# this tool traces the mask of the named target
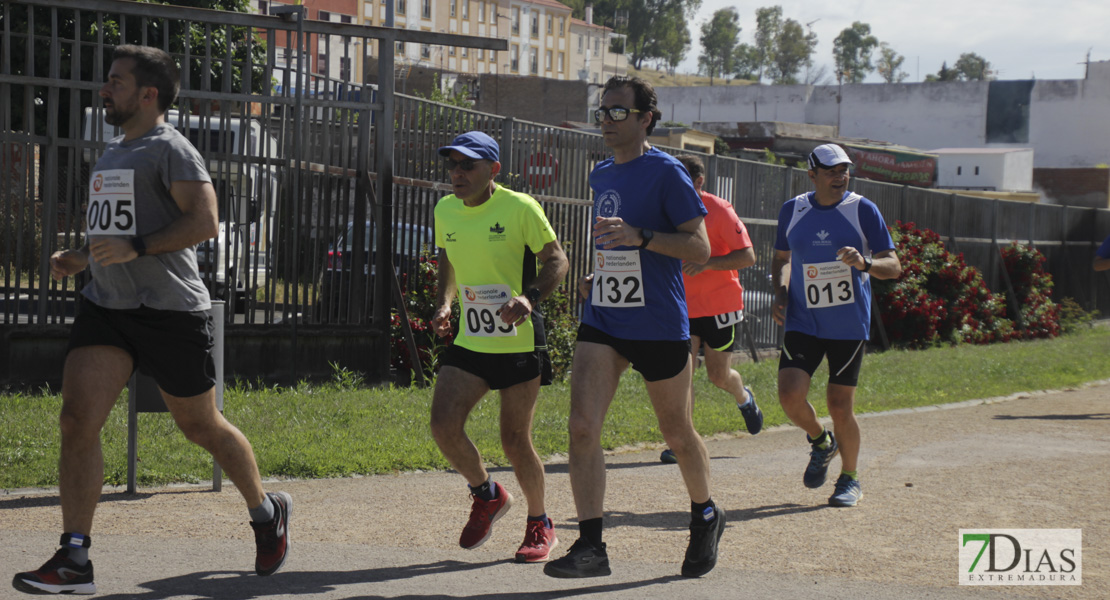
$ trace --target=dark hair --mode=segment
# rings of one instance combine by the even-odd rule
[[[699,156],[688,154],[681,154],[674,157],[681,162],[688,172],[690,176],[691,180],[696,180],[700,177],[704,176],[705,172],[704,164]]]
[[[615,76],[608,79],[601,94],[624,87],[630,88],[634,95],[635,109],[651,114],[651,120],[646,132],[649,136],[653,132],[655,125],[662,119],[662,113],[657,106],[657,96],[652,85],[648,82],[637,77]]]
[[[159,49],[147,46],[131,45],[121,45],[116,47],[113,53],[113,61],[123,59],[131,59],[135,62],[132,74],[138,87],[155,87],[158,92],[158,104],[160,111],[165,112],[176,99],[179,89],[180,72],[177,65],[169,54]]]

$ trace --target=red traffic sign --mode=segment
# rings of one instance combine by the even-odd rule
[[[532,188],[542,189],[546,188],[554,184],[558,177],[558,160],[551,155],[543,152],[538,152],[529,157],[525,164],[525,176],[527,181]]]

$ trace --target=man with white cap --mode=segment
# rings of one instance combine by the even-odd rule
[[[540,204],[531,197],[495,184],[494,179],[501,169],[498,143],[483,132],[471,131],[456,137],[451,144],[438,150],[445,159],[453,194],[440,199],[434,211],[436,241],[438,248],[437,308],[431,325],[441,338],[452,333],[451,308],[457,293],[461,305],[458,336],[442,357],[431,408],[431,430],[437,444],[452,466],[466,478],[473,499],[470,517],[460,537],[460,547],[474,549],[489,539],[493,524],[511,508],[512,496],[491,478],[478,451],[463,429],[470,412],[490,389],[500,390],[501,443],[527,501],[528,514],[525,538],[515,556],[517,562],[545,562],[557,542],[554,527],[544,508],[545,483],[543,466],[532,442],[532,423],[539,387],[551,383],[552,374],[538,305],[566,276],[568,261]],[[537,259],[544,265],[537,271]]]
[[[854,414],[854,397],[865,345],[869,335],[871,299],[870,276],[888,280],[899,277],[902,271],[889,231],[875,203],[848,190],[850,158],[839,145],[827,144],[816,147],[808,158],[808,175],[816,189],[786,201],[780,212],[771,270],[776,296],[772,317],[786,329],[780,356],[778,387],[781,406],[793,423],[806,431],[812,451],[803,481],[807,488],[820,488],[825,482],[829,463],[839,452],[843,468],[828,504],[835,506],[855,506],[863,495],[856,469],[861,439],[859,426]],[[828,360],[827,406],[835,431],[825,431],[807,397],[813,374],[826,355]]]

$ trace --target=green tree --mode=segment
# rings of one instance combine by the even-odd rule
[[[794,84],[798,82],[797,77],[802,68],[812,65],[812,56],[817,44],[817,35],[812,32],[806,33],[799,22],[792,19],[787,19],[783,22],[779,35],[776,40],[773,58],[768,67],[768,74],[775,84]]]
[[[838,75],[837,80],[852,83],[860,83],[874,68],[871,62],[872,51],[879,45],[878,39],[872,35],[870,25],[856,20],[850,27],[844,29],[834,40],[833,49],[834,61]]]
[[[992,73],[990,70],[990,63],[983,57],[975,53],[962,53],[954,65],[954,70],[957,72],[960,79],[971,81],[985,81],[993,79]]]
[[[702,25],[701,32],[701,43],[703,51],[698,60],[703,72],[709,75],[711,86],[715,77],[724,75],[733,71],[734,53],[740,31],[739,16],[734,8],[727,8],[716,11],[710,21]]]
[[[758,81],[762,81],[765,67],[769,66],[774,60],[776,43],[781,33],[783,10],[781,6],[759,8],[756,12],[756,27],[754,45],[759,54]]]
[[[645,60],[662,60],[668,64],[681,62],[690,45],[686,23],[692,20],[702,0],[600,0],[594,3],[593,23],[617,28],[616,15],[628,14],[626,29],[627,39],[626,49],[630,64],[637,70],[641,69]],[[577,1],[569,5],[575,18],[585,19],[584,9]],[[673,59],[680,54],[678,61]]]
[[[904,62],[905,58],[892,49],[886,42],[880,43],[880,54],[877,65],[877,71],[886,83],[901,83],[908,77],[908,73],[902,70],[901,66]]]
[[[940,82],[955,81],[959,79],[960,74],[958,70],[948,68],[945,60],[937,74],[930,74],[926,75],[925,80],[927,82]]]
[[[740,43],[734,48],[733,73],[736,79],[743,79],[747,80],[758,81],[757,77],[760,63],[760,51],[754,46],[744,43]]]

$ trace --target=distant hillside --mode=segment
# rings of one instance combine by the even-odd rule
[[[678,73],[672,77],[665,72],[646,68],[638,71],[632,68],[628,70],[628,75],[638,77],[646,80],[656,87],[693,86],[710,86],[710,77],[699,75]],[[752,85],[753,82],[743,80],[739,81],[730,79],[714,78],[712,84],[716,86],[733,85]]]

